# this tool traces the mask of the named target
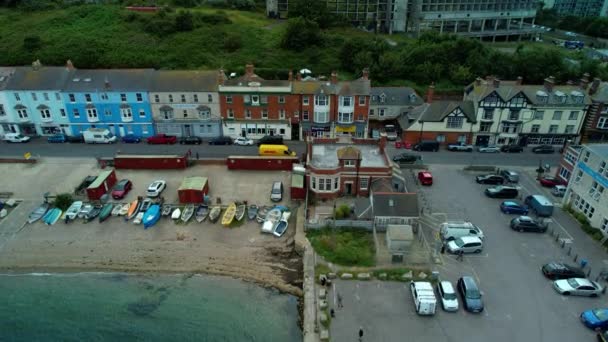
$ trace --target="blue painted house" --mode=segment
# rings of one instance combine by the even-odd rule
[[[69,117],[71,131],[76,135],[90,128],[107,128],[118,137],[130,134],[142,137],[154,136],[154,128],[148,92],[151,79],[154,73],[154,69],[119,69],[107,70],[101,69],[99,70],[73,70],[65,84],[62,94],[65,107]]]

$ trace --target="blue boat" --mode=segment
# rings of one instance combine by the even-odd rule
[[[160,219],[161,215],[160,205],[156,204],[155,204],[151,206],[150,207],[145,213],[142,221],[145,229],[146,229],[154,225]]]
[[[42,220],[45,224],[49,224],[54,218],[54,216],[56,212],[55,209],[57,208],[53,208],[53,209],[48,210],[44,216],[43,215]]]

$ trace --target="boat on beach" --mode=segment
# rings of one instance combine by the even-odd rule
[[[267,215],[271,208],[267,206],[263,206],[258,209],[258,213],[257,214],[256,219],[258,223],[263,223],[265,220]]]
[[[241,204],[237,206],[236,205],[235,218],[237,221],[241,221],[243,218],[245,214],[247,207],[245,204]]]
[[[254,204],[250,204],[247,210],[248,219],[250,220],[254,220],[256,218],[258,211],[258,206]]]
[[[291,214],[290,212],[284,212],[282,215],[280,220],[273,232],[274,236],[280,237],[285,233],[288,227],[288,220]]]
[[[169,204],[165,204],[162,206],[162,210],[161,215],[166,217],[167,216],[171,215],[172,211],[173,211],[173,207]]]
[[[222,225],[227,226],[231,224],[234,219],[236,212],[236,204],[233,202],[232,204],[231,202],[225,211],[221,221]]]
[[[130,207],[130,203],[124,203],[126,204],[122,204],[121,208],[118,215],[120,216],[124,216],[127,215],[128,212]]]
[[[209,216],[209,220],[213,223],[216,223],[220,216],[222,211],[220,206],[216,206],[212,207],[208,216]]]
[[[88,222],[92,221],[94,219],[100,214],[102,207],[101,205],[95,205],[88,214],[85,215],[85,221]]]
[[[180,208],[179,207],[174,209],[171,215],[171,218],[174,220],[179,220],[182,212]]]
[[[58,208],[55,208],[51,210],[51,213],[47,219],[46,224],[51,225],[53,225],[58,221],[61,216],[63,212],[62,210]]]
[[[140,209],[141,205],[141,197],[138,198],[130,203],[129,209],[126,216],[125,215],[125,220],[130,220],[136,216]]]
[[[139,212],[144,212],[148,210],[153,203],[154,205],[154,200],[150,198],[145,198],[142,202],[142,203],[139,210],[141,211]]]
[[[278,208],[274,208],[268,212],[266,216],[265,220],[262,226],[261,231],[264,233],[268,233],[273,234],[281,218],[282,214],[281,210]]]
[[[115,205],[114,206],[112,210],[111,213],[112,216],[119,216],[121,210],[123,205],[121,203],[119,203]]]
[[[49,204],[47,203],[43,203],[32,212],[28,217],[28,218],[27,222],[31,224],[39,220],[46,214],[49,209]]]
[[[110,216],[113,209],[113,204],[109,203],[106,203],[102,208],[99,215],[99,222],[103,222],[104,221]]]
[[[146,229],[152,226],[157,223],[160,218],[161,214],[161,209],[160,205],[156,204],[154,204],[146,211],[143,217],[143,224],[145,229]]]
[[[184,209],[181,216],[181,221],[185,223],[187,223],[192,217],[195,211],[195,206],[192,204],[188,204]]]
[[[196,221],[199,223],[203,222],[207,217],[209,213],[209,209],[207,205],[202,204],[198,206],[196,210],[195,217]]]
[[[142,223],[143,218],[145,214],[145,213],[140,211],[135,217],[133,220],[133,223],[138,225]]]
[[[67,224],[70,220],[74,220],[77,217],[83,206],[83,202],[81,201],[74,201],[66,211],[64,215],[64,219]]]

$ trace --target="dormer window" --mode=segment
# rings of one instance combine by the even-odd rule
[[[355,160],[344,160],[344,166],[347,167],[355,167]]]
[[[544,104],[546,104],[548,99],[548,94],[543,91],[537,91],[536,93],[536,97],[538,102]]]
[[[559,91],[556,91],[554,94],[556,98],[556,101],[560,104],[564,104],[566,101],[566,97],[564,93]]]
[[[380,103],[385,103],[386,98],[385,94],[381,94],[383,95],[380,95]]]
[[[417,98],[416,94],[413,94],[413,93],[409,95],[409,99],[411,103],[412,101],[412,103],[416,101],[417,99]]]
[[[578,91],[572,91],[571,94],[572,102],[578,104],[582,104],[584,99],[584,94]]]

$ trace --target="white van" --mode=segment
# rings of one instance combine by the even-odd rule
[[[430,282],[418,282],[410,281],[410,288],[414,302],[416,311],[420,315],[434,315],[436,308],[436,303],[437,303],[434,291],[432,286]]]
[[[89,128],[83,132],[83,137],[85,142],[91,144],[95,143],[100,144],[105,144],[116,143],[117,137],[112,134],[108,129],[100,128]]]
[[[21,135],[22,134],[16,133],[6,133],[3,138],[4,141],[12,143],[23,143],[28,142],[30,141],[30,137]]]
[[[459,222],[446,222],[441,225],[440,232],[441,239],[445,241],[450,241],[460,237],[469,236],[473,236],[478,237],[482,240],[484,239],[484,235],[482,230],[478,227],[470,222],[461,221]]]

